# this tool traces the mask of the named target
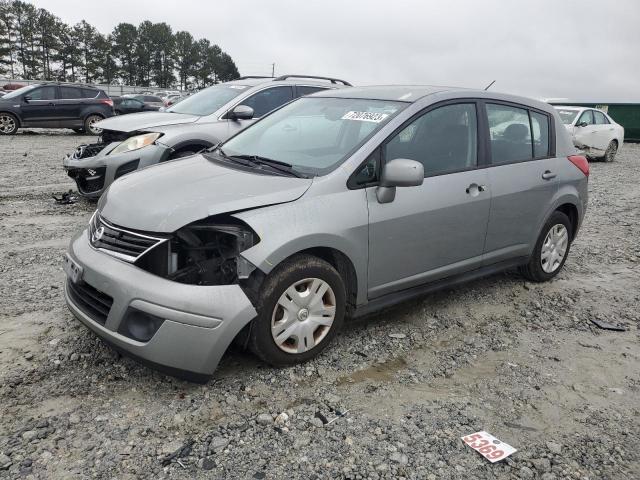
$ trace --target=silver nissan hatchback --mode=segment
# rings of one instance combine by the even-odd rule
[[[64,290],[69,308],[79,320],[116,348],[170,372],[202,381],[210,377],[231,341],[239,338],[262,360],[279,367],[305,361],[320,353],[339,332],[345,318],[360,316],[426,292],[518,266],[524,276],[533,281],[549,281],[562,269],[587,209],[588,162],[577,153],[554,108],[538,101],[490,92],[439,87],[394,86],[354,88],[317,93],[287,104],[209,152],[151,167],[116,180],[102,197],[87,229],[74,236],[64,261],[68,279]]]

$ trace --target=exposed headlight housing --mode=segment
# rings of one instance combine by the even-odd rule
[[[247,225],[237,219],[224,215],[220,215],[196,222],[183,227],[174,233],[169,241],[151,250],[136,261],[136,265],[145,270],[173,281],[195,285],[223,285],[234,284],[248,278],[256,267],[239,254],[260,241],[258,235]]]
[[[121,143],[109,153],[114,154],[124,153],[137,150],[144,147],[149,145],[156,141],[162,134],[156,132],[152,132],[131,137],[127,139]]]

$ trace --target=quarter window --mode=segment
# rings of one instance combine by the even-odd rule
[[[530,111],[533,136],[533,140],[534,158],[543,158],[549,156],[549,118],[547,115],[531,111]]]
[[[492,104],[486,104],[490,134],[491,154],[491,163],[496,164],[527,160],[532,158],[532,144],[528,110],[504,105]]]
[[[593,111],[594,119],[596,124],[600,125],[601,124],[609,124],[609,122],[605,115],[601,112],[597,111]]]
[[[268,88],[257,93],[241,102],[241,104],[251,107],[254,111],[254,118],[261,117],[293,99],[292,86],[282,86],[280,87]]]
[[[27,93],[26,96],[29,96],[31,100],[54,100],[56,97],[55,86],[46,86],[39,88],[35,89]]]
[[[476,107],[474,103],[448,105],[434,109],[420,116],[404,128],[386,144],[384,157],[387,162],[397,158],[407,158],[421,162],[424,167],[425,176],[431,176],[459,171],[474,167],[477,163],[477,128]]]

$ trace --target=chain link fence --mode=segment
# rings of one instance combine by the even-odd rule
[[[166,89],[154,87],[149,87],[125,85],[115,85],[103,84],[89,83],[85,84],[104,90],[109,96],[121,96],[127,94],[135,94],[143,92],[157,92],[169,90],[180,90],[176,89]],[[0,77],[0,89],[4,87],[7,84],[16,84],[24,86],[44,82],[43,80],[21,79],[17,79],[5,77]],[[83,84],[83,82],[68,82],[73,83]]]

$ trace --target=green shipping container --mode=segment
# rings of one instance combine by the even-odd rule
[[[577,106],[595,108],[605,111],[618,123],[624,127],[625,131],[625,141],[640,142],[640,104],[628,103],[579,103],[564,101],[549,102],[554,105]]]

